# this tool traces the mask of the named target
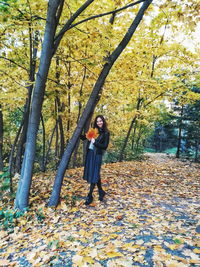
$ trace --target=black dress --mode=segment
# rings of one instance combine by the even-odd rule
[[[100,129],[99,130],[99,135],[97,139],[95,139],[95,141],[93,149],[91,149],[89,148],[90,142],[89,140],[87,146],[87,151],[86,155],[84,171],[83,178],[85,181],[86,179],[88,183],[96,183],[99,181],[100,177],[100,171],[102,162],[102,158],[104,153],[108,146],[109,142],[109,133],[107,130],[106,132]]]

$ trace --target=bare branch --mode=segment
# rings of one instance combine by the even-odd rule
[[[0,55],[0,60],[1,58],[10,62],[23,69],[28,72],[28,69],[20,65],[14,61],[8,58],[1,56]]]
[[[12,80],[17,84],[22,87],[26,88],[27,90],[27,87],[22,84],[21,84],[18,82],[6,72],[2,70],[0,70],[0,72],[7,76],[8,77]]]
[[[166,92],[167,91],[163,92],[156,96],[151,100],[144,105],[144,109],[145,108],[157,99],[162,96],[166,93]]]

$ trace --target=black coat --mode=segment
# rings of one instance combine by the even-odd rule
[[[101,130],[99,135],[95,140],[94,145],[96,148],[96,153],[99,154],[103,154],[107,148],[108,147],[110,134],[107,130],[107,132],[102,131],[101,133]]]
[[[107,131],[103,131],[99,130],[99,135],[95,140],[94,145],[96,149],[95,149],[97,154],[103,154],[107,148],[109,143],[110,133]],[[86,140],[86,139],[85,135],[81,135],[80,137],[82,140]],[[90,142],[90,141],[88,141],[87,148],[88,150]]]

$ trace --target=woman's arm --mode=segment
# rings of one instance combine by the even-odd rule
[[[95,147],[105,150],[107,149],[109,142],[110,133],[109,132],[105,132],[104,135],[102,143],[101,141],[100,143],[101,139],[100,140],[96,139],[94,143]]]

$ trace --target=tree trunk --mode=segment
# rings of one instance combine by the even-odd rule
[[[52,133],[51,136],[48,147],[46,154],[44,166],[45,166],[46,169],[46,167],[48,160],[49,155],[51,147],[51,146],[53,139],[54,134],[57,127],[58,121],[56,121],[56,123]]]
[[[0,171],[4,170],[3,169],[3,116],[2,107],[0,103]]]
[[[139,144],[142,134],[142,129],[141,125],[140,125],[137,138],[136,143],[136,154],[138,152]]]
[[[199,147],[199,143],[197,139],[196,142],[195,146],[196,144],[195,149],[195,162],[198,162],[198,155]]]
[[[181,110],[180,118],[179,127],[178,140],[177,147],[176,158],[179,158],[180,156],[181,145],[182,137],[182,123],[183,111],[184,107],[182,105]]]
[[[32,38],[32,30],[30,26],[29,28],[30,37],[29,39],[30,43],[30,47],[29,52],[30,50],[30,68],[29,79],[31,83],[31,85],[27,87],[28,91],[28,95],[26,101],[25,107],[24,108],[23,121],[24,121],[22,130],[19,142],[18,141],[17,149],[15,167],[15,172],[20,173],[21,167],[22,157],[24,153],[24,145],[26,141],[26,138],[28,126],[28,122],[30,107],[31,98],[33,87],[33,83],[35,79],[36,59],[37,58],[38,44],[39,40],[38,39],[39,32],[37,31],[35,32],[35,36],[33,41]]]
[[[56,161],[55,159],[56,163],[56,167],[58,165],[57,161],[59,152],[58,143],[58,137],[59,139],[58,132],[58,123],[55,130],[55,148],[54,149],[55,157]]]
[[[64,132],[62,119],[60,115],[59,115],[58,119],[58,123],[60,136],[60,147],[59,160],[60,162],[60,158],[61,159],[64,152],[64,148],[65,144],[64,141],[65,143],[64,138]]]
[[[85,65],[83,73],[83,77],[79,93],[80,98],[80,100],[83,94],[83,88],[84,82],[86,78],[86,74],[87,70]],[[81,99],[79,102],[79,106],[77,120],[77,124],[81,115],[82,106]]]
[[[28,119],[29,115],[30,103],[31,93],[29,93],[29,95],[26,101],[25,107],[24,108],[23,119],[23,124],[20,136],[19,137],[19,141],[17,145],[17,149],[15,162],[14,171],[18,173],[20,173],[21,167],[22,157],[24,150],[24,145],[26,140],[26,136],[28,127]]]
[[[128,129],[127,135],[124,141],[122,148],[120,152],[119,158],[119,162],[121,162],[123,159],[125,149],[127,145],[130,134],[133,126],[136,120],[137,116],[135,116],[131,122],[130,126],[129,127],[129,131]]]
[[[42,160],[40,164],[40,168],[42,172],[45,172],[46,171],[45,158],[45,151],[46,145],[45,130],[45,126],[43,116],[41,115],[42,131],[43,140],[42,151]]]
[[[47,19],[42,49],[40,63],[35,86],[33,93],[31,109],[30,110],[29,124],[28,126],[26,147],[22,167],[21,175],[16,196],[15,207],[22,210],[28,206],[29,195],[32,177],[33,167],[35,157],[36,143],[36,138],[39,125],[43,100],[45,89],[46,82],[53,54],[54,44],[54,38],[59,19],[56,15],[59,11],[59,7],[63,5],[63,1],[59,0],[49,0],[48,7]]]
[[[124,152],[128,142],[128,140],[130,136],[131,131],[135,122],[137,118],[137,114],[136,114],[131,122],[130,126],[129,127],[129,131],[128,129],[127,135],[124,141],[121,151],[120,152],[119,159],[120,163],[123,159]],[[140,97],[140,93],[139,93],[136,110],[139,111],[140,107],[140,105],[143,99],[141,98]]]
[[[136,120],[134,127],[132,139],[132,145],[131,149],[134,150],[135,137],[136,133],[137,126],[137,122]]]
[[[71,89],[72,85],[70,81],[71,71],[71,64],[69,61],[68,66],[68,67],[67,71],[69,80],[67,84],[67,109],[68,113],[67,114],[67,130],[68,136],[66,141],[67,145],[69,141],[69,135],[71,123],[71,118],[70,120],[71,116]]]
[[[77,155],[80,142],[80,140],[78,140],[78,141],[75,148],[73,158],[72,166],[74,169],[77,165],[76,163],[77,159]],[[84,82],[86,78],[86,70],[87,72],[86,66],[84,66],[83,75],[82,81],[79,93],[80,99],[81,99],[83,93],[83,88]],[[81,100],[79,102],[79,106],[77,120],[77,124],[80,118],[82,106]],[[85,55],[86,57],[86,54]],[[84,153],[83,154],[84,156]]]
[[[51,206],[57,206],[59,202],[62,183],[66,169],[67,168],[72,154],[80,135],[85,124],[90,115],[92,114],[99,99],[101,90],[106,78],[114,63],[128,44],[137,27],[142,19],[145,11],[148,7],[151,4],[152,0],[148,0],[144,2],[137,15],[124,37],[118,46],[114,51],[108,58],[107,62],[104,66],[95,85],[85,108],[80,119],[76,128],[68,144],[64,153],[61,161],[56,175],[52,193],[48,205]]]
[[[64,147],[65,143],[64,138],[64,132],[63,127],[62,116],[60,114],[64,109],[64,103],[61,104],[61,102],[59,97],[59,93],[56,89],[56,111],[58,115],[57,114],[58,125],[60,137],[60,148],[58,156],[59,160],[61,159],[64,152]],[[59,86],[60,83],[60,78],[59,61],[59,57],[57,57],[56,60],[56,69],[57,67],[56,74],[56,79]]]
[[[77,167],[78,166],[77,161],[78,147],[79,149],[80,140],[78,140],[76,145],[75,148],[73,156],[72,167],[73,168]]]
[[[14,156],[15,148],[21,132],[24,122],[24,120],[22,120],[16,136],[13,144],[11,150],[9,158],[9,166],[8,170],[10,178],[10,190],[11,194],[13,192],[12,183],[12,178],[14,171],[14,161],[13,163],[14,159]]]

